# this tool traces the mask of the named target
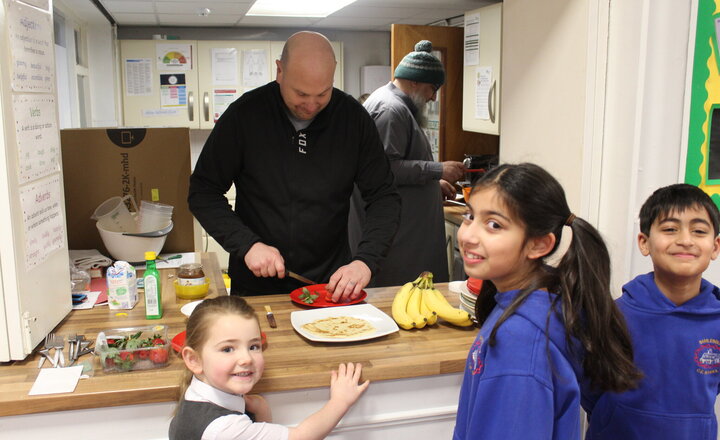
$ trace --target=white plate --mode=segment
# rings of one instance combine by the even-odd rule
[[[184,315],[189,317],[198,304],[199,304],[204,300],[200,300],[188,303],[183,306],[182,306],[180,310]]]
[[[313,310],[296,311],[291,313],[291,324],[298,333],[307,339],[318,342],[344,342],[365,340],[375,338],[399,331],[398,327],[392,318],[371,304],[357,304],[357,305],[312,309]],[[375,333],[364,334],[343,338],[331,338],[319,336],[306,331],[301,327],[305,324],[321,319],[340,316],[347,316],[364,319],[371,323],[376,329]]]
[[[463,291],[463,286],[465,286],[466,282],[466,281],[462,280],[464,281],[452,281],[448,283],[448,288],[451,292],[460,293]]]

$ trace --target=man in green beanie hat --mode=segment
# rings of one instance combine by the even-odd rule
[[[423,271],[431,271],[436,282],[449,281],[445,241],[444,216],[442,206],[443,196],[455,198],[456,190],[452,184],[462,177],[465,170],[462,163],[455,161],[435,162],[433,158],[430,143],[423,129],[426,123],[425,109],[428,103],[435,100],[439,88],[445,83],[445,70],[440,60],[432,54],[432,42],[423,39],[415,45],[415,50],[407,54],[395,69],[393,81],[373,92],[363,104],[375,122],[393,171],[397,188],[402,200],[401,223],[388,255],[370,284],[372,287],[401,285],[416,278]],[[350,232],[351,248],[359,243],[364,210],[362,202],[357,192],[353,196],[353,201],[350,218]]]

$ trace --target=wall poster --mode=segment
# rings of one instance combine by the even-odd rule
[[[156,57],[158,70],[189,71],[192,69],[192,44],[156,44]]]
[[[54,175],[23,186],[20,191],[21,206],[23,213],[25,244],[26,269],[29,270],[41,264],[54,252],[65,247],[65,223],[62,204],[63,190],[63,184],[59,175]]]
[[[697,0],[697,18],[694,44],[691,48],[692,64],[689,113],[687,135],[687,147],[685,167],[685,182],[699,187],[709,194],[718,206],[720,206],[720,36],[720,0]]]
[[[43,92],[50,93],[54,92],[55,70],[52,39],[53,39],[53,26],[51,16],[32,7],[10,1],[7,9],[8,19],[8,37],[11,44],[11,51],[12,75],[11,79],[12,89],[19,92]]]
[[[54,95],[13,95],[13,112],[15,116],[18,159],[18,170],[19,182],[24,183],[57,172],[60,168],[60,146],[59,131],[57,125],[56,104]]]

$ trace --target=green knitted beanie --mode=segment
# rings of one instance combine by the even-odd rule
[[[444,85],[445,77],[445,73],[444,68],[439,59],[432,54],[432,43],[427,40],[422,40],[415,45],[415,51],[407,54],[396,68],[394,73],[394,77],[420,82],[434,84],[438,86]]]

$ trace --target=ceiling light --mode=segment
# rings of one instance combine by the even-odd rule
[[[249,10],[246,15],[251,16],[275,16],[298,17],[326,17],[336,11],[354,2],[356,0],[304,0],[300,1],[296,0],[257,0]]]

